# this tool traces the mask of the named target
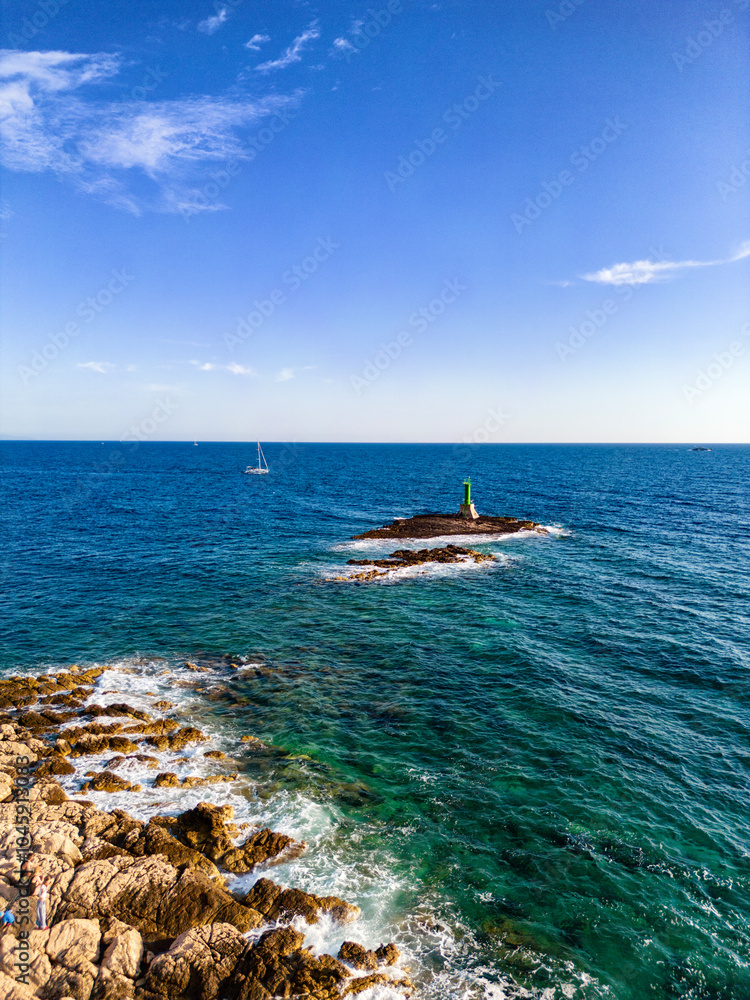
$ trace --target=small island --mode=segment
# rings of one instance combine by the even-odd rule
[[[482,515],[478,514],[471,499],[471,483],[468,478],[464,483],[464,500],[457,513],[432,513],[415,515],[409,518],[400,518],[382,527],[368,531],[352,537],[356,539],[370,539],[393,538],[405,539],[428,538],[450,535],[493,535],[514,533],[524,530],[532,530],[546,535],[545,529],[535,522],[509,517]]]
[[[348,559],[347,565],[370,567],[379,567],[380,569],[373,568],[350,576],[338,576],[333,580],[345,582],[363,580],[369,580],[387,575],[390,571],[403,569],[422,564],[436,562],[441,563],[476,562],[496,561],[493,555],[453,545],[449,545],[443,548],[412,550],[398,550],[381,559],[362,560]]]

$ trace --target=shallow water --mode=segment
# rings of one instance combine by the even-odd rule
[[[104,674],[96,701],[164,694],[239,761],[240,783],[179,791],[145,789],[100,800],[132,811],[231,799],[240,815],[308,840],[306,855],[269,873],[283,883],[341,896],[363,907],[363,918],[345,933],[370,945],[396,939],[424,997],[500,997],[746,1000],[750,995],[749,663],[750,447],[721,446],[695,453],[682,446],[265,446],[269,477],[241,476],[253,449],[236,445],[140,444],[133,452],[118,444],[12,443],[2,444],[5,619],[2,667],[5,671],[99,661],[139,672]],[[350,558],[382,557],[402,542],[350,542],[351,536],[398,516],[457,507],[468,471],[479,510],[535,520],[552,528],[551,534],[449,541],[496,554],[496,563],[423,566],[364,585],[333,583]],[[238,737],[249,732],[298,756],[251,754]],[[308,931],[315,947],[337,949],[345,930],[324,925]],[[181,669],[186,657],[211,666],[199,676]],[[227,654],[247,664],[238,672],[220,658]]]

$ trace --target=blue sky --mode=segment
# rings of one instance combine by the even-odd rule
[[[2,218],[2,394],[0,430],[5,437],[117,440],[135,432],[146,439],[358,441],[747,441],[750,424],[750,71],[747,0],[681,3],[676,0],[544,0],[310,3],[305,0],[97,3],[86,0],[22,0],[6,11],[0,60],[0,125],[3,135]]]

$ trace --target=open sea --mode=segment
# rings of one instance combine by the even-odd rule
[[[344,937],[371,946],[395,940],[424,1000],[600,1000],[750,1000],[750,447],[479,445],[264,445],[270,475],[240,475],[256,458],[255,444],[3,442],[2,446],[2,671],[7,672],[109,663],[95,700],[131,701],[160,694],[239,762],[241,782],[195,789],[152,789],[152,771],[128,778],[143,781],[143,792],[87,796],[138,815],[185,809],[201,799],[233,802],[238,819],[265,823],[308,842],[306,854],[267,873],[282,884],[341,896],[364,910],[360,923],[342,928],[323,922],[307,930],[312,948],[336,951]],[[479,511],[533,519],[550,532],[467,542],[497,557],[494,563],[425,566],[369,583],[335,583],[349,559],[384,555],[404,543],[350,539],[399,515],[457,510],[467,473]],[[247,733],[286,751],[250,752]],[[210,668],[201,674],[185,669],[185,659]],[[424,540],[406,544],[418,549],[445,543]],[[394,996],[383,986],[369,998]]]

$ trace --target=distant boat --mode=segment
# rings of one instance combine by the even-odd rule
[[[198,442],[196,441],[193,442],[194,446],[198,446]]]
[[[269,470],[259,442],[257,443],[258,450],[258,463],[257,467],[248,466],[245,471],[245,474],[268,474]]]
[[[693,447],[688,450],[695,451],[709,452],[713,449],[707,447],[699,446],[695,447]]]

